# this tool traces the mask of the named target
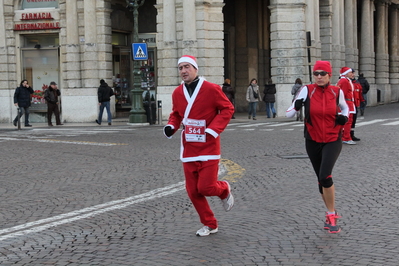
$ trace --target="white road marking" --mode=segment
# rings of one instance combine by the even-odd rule
[[[369,122],[364,122],[356,123],[356,127],[365,126],[363,125],[368,125],[381,122],[388,120],[389,119],[374,119],[376,120],[367,121]]]
[[[138,195],[94,206],[48,218],[0,230],[0,241],[15,237],[22,236],[27,234],[40,232],[52,227],[55,227],[64,224],[91,217],[110,211],[121,209],[137,203],[143,202],[170,195],[177,192],[185,189],[185,182],[183,181],[172,185],[157,189]],[[227,176],[231,171],[225,169],[231,167],[231,162],[228,160],[221,160],[218,175],[221,176],[227,172]]]
[[[0,140],[22,141],[32,141],[36,142],[53,143],[71,144],[82,145],[104,146],[115,146],[126,145],[128,144],[120,143],[102,143],[98,142],[80,141],[65,141],[50,139],[37,139],[33,138],[25,139],[14,138],[0,137]]]
[[[87,218],[110,211],[124,208],[134,204],[166,196],[184,189],[185,182],[180,182],[169,186],[157,189],[135,196],[98,205],[60,215],[40,220],[1,230],[0,231],[0,241],[15,237],[38,232],[45,230],[49,228]]]
[[[395,121],[397,122],[392,122],[384,124],[381,125],[386,125],[390,126],[395,125],[399,125],[399,121]]]
[[[260,125],[267,125],[271,123],[253,123],[255,124],[241,125],[236,127],[240,128],[249,127],[256,126],[256,127]]]

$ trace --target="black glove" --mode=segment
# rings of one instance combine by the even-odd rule
[[[296,111],[299,111],[302,107],[303,103],[303,99],[297,99],[295,102],[295,107],[294,107]]]
[[[337,124],[341,125],[345,125],[347,123],[348,119],[346,116],[341,115],[337,115],[336,120]]]
[[[174,131],[171,126],[165,126],[164,128],[164,132],[167,137],[171,137],[174,133]]]

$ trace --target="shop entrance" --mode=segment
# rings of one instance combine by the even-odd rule
[[[131,69],[131,52],[129,48],[124,46],[123,47],[117,46],[113,46],[113,74],[114,72],[113,81],[113,86],[115,94],[115,101],[116,107],[117,117],[128,117],[132,105],[131,101],[132,97],[131,92],[132,88]]]

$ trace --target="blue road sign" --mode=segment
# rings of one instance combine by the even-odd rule
[[[148,60],[147,45],[147,43],[132,43],[132,54],[133,60]]]

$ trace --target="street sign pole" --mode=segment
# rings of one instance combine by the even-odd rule
[[[131,90],[132,96],[132,105],[129,117],[129,123],[146,123],[147,120],[143,106],[143,102],[141,86],[141,79],[140,64],[138,60],[133,60],[133,89]],[[139,40],[138,31],[138,8],[144,4],[145,0],[126,0],[128,6],[133,12],[134,23],[133,34],[133,42],[137,44]],[[131,52],[134,53],[134,51]]]

